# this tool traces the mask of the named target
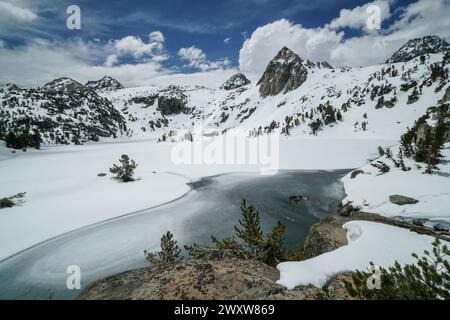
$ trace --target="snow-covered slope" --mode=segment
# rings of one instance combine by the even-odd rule
[[[48,83],[41,88],[35,89],[21,89],[15,86],[7,86],[0,89],[0,137],[4,138],[7,134],[12,132],[17,136],[23,133],[38,131],[44,143],[68,144],[79,144],[89,141],[98,141],[100,137],[110,137],[122,135],[126,129],[126,124],[120,112],[111,104],[109,100],[100,96],[96,93],[70,78],[59,78]]]
[[[311,135],[352,138],[398,138],[414,121],[443,96],[448,79],[432,76],[432,67],[447,69],[450,59],[450,53],[428,54],[423,64],[417,58],[405,63],[390,64],[352,69],[348,68],[332,69],[314,67],[312,63],[308,70],[307,78],[298,88],[288,92],[262,98],[260,92],[260,85],[250,84],[231,90],[225,90],[201,87],[171,87],[167,88],[149,87],[129,88],[101,93],[127,118],[130,135],[160,137],[164,134],[178,141],[177,132],[181,130],[192,130],[196,126],[202,126],[205,131],[215,130],[221,133],[233,128],[241,128],[249,131],[249,135],[255,136],[270,132],[275,128],[281,128],[285,136],[311,136]],[[181,100],[173,100],[174,112],[164,114],[159,106],[160,97],[172,91],[183,96]]]
[[[342,138],[382,138],[395,139],[422,114],[442,97],[448,84],[448,66],[450,62],[450,51],[443,46],[444,41],[423,39],[412,39],[394,55],[391,61],[402,61],[361,68],[332,68],[326,62],[316,63],[303,59],[287,48],[283,48],[269,64],[258,83],[249,83],[241,76],[235,75],[220,88],[210,88],[198,86],[175,86],[161,87],[155,86],[122,88],[118,81],[110,77],[88,83],[86,87],[70,79],[60,78],[46,85],[41,89],[21,90],[6,87],[0,90],[0,111],[3,116],[0,136],[4,136],[11,127],[22,130],[42,129],[39,118],[30,123],[28,128],[22,123],[23,117],[32,118],[48,116],[49,112],[42,109],[52,109],[52,126],[58,126],[58,135],[69,138],[44,138],[47,143],[71,143],[74,127],[68,125],[68,116],[73,123],[81,122],[100,131],[94,136],[140,137],[166,141],[177,141],[183,138],[185,132],[200,126],[206,131],[217,131],[218,135],[234,128],[240,128],[248,131],[250,137],[272,132],[276,128],[280,128],[285,136],[315,136]],[[100,117],[107,119],[107,123],[99,124],[89,117],[90,112],[84,108],[86,114],[78,112],[78,104],[86,106],[87,102],[90,111],[98,109],[108,111]],[[80,140],[90,140],[91,129]],[[95,89],[100,97],[88,87]],[[56,103],[60,107],[52,108]]]

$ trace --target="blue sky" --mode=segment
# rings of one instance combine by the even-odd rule
[[[285,45],[291,48],[304,58],[315,60],[326,60],[335,65],[346,65],[355,66],[379,63],[407,40],[412,37],[436,34],[447,37],[450,8],[449,0],[342,0],[338,1],[318,0],[158,0],[110,1],[66,0],[0,0],[0,66],[3,71],[0,82],[11,81],[38,83],[55,75],[70,74],[84,79],[105,73],[113,74],[133,84],[145,82],[147,78],[135,75],[133,79],[128,73],[136,73],[143,68],[152,76],[170,73],[186,73],[207,72],[220,69],[240,69],[245,72],[258,74],[276,52]],[[365,29],[366,7],[372,3],[381,7],[382,28],[374,32]],[[81,30],[67,30],[66,25],[66,8],[73,3],[81,8]],[[149,33],[159,31],[163,39],[158,44],[149,39]],[[21,73],[9,66],[13,64],[22,65],[25,73]]]
[[[368,3],[363,0],[318,1],[292,0],[170,0],[154,0],[114,1],[62,0],[50,4],[43,1],[37,1],[36,8],[39,15],[45,22],[45,30],[27,30],[25,37],[14,35],[5,38],[6,42],[15,45],[22,44],[30,35],[41,36],[51,40],[59,38],[81,38],[87,41],[95,39],[106,41],[132,35],[145,39],[149,32],[159,30],[164,34],[166,51],[173,57],[177,57],[177,51],[182,47],[196,46],[202,49],[210,59],[217,59],[228,56],[233,66],[238,64],[238,55],[245,37],[250,35],[258,27],[279,19],[284,18],[308,28],[320,27],[339,15],[340,9],[351,8]],[[81,8],[82,30],[68,30],[65,25],[66,9],[70,4],[76,4]],[[392,6],[392,12],[412,1],[395,1]],[[170,59],[167,63],[183,65],[179,59]],[[350,37],[355,31],[347,30]],[[223,43],[226,38],[230,39],[227,43]]]

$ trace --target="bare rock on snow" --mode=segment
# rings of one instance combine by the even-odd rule
[[[393,195],[389,196],[389,201],[392,203],[399,205],[415,204],[419,202],[419,201],[413,198],[401,195]]]

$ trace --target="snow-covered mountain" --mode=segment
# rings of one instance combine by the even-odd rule
[[[224,84],[220,86],[220,89],[229,90],[231,90],[236,89],[249,84],[251,82],[241,73],[237,73],[228,79]]]
[[[45,143],[67,144],[71,143],[78,144],[89,141],[98,141],[100,137],[112,137],[122,135],[126,130],[126,123],[120,112],[111,104],[109,100],[100,96],[95,92],[85,87],[79,83],[69,78],[58,78],[37,89],[21,89],[13,85],[9,85],[0,90],[0,136],[4,137],[11,132],[18,136],[23,133],[27,133],[36,130],[40,133],[41,139]]]
[[[56,79],[39,89],[21,90],[17,88],[0,90],[1,135],[5,136],[9,129],[17,131],[35,128],[43,131],[45,143],[72,143],[75,135],[80,142],[113,136],[143,137],[173,141],[181,140],[186,130],[193,131],[194,127],[202,125],[204,132],[223,133],[232,128],[247,129],[250,137],[269,133],[278,127],[286,137],[315,135],[348,138],[397,138],[422,115],[442,98],[448,85],[448,67],[450,60],[450,51],[444,41],[436,36],[410,40],[388,60],[397,62],[358,68],[332,68],[328,63],[305,60],[285,46],[270,62],[258,83],[251,83],[241,74],[233,76],[219,88],[209,88],[198,86],[172,86],[165,87],[151,86],[124,88],[114,79],[109,77],[82,85],[75,81],[67,78]]]
[[[84,85],[87,87],[93,90],[98,91],[108,91],[122,89],[124,88],[120,82],[113,78],[109,76],[106,76],[101,79],[96,81],[89,81]]]
[[[391,63],[406,62],[412,59],[420,56],[425,54],[438,53],[449,49],[449,44],[443,39],[437,36],[428,36],[420,38],[415,38],[410,40],[392,55],[385,63]]]

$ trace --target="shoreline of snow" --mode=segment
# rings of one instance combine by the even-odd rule
[[[425,164],[421,163],[417,163],[410,159],[404,158],[405,164],[412,170],[404,172],[400,168],[396,168],[390,160],[383,157],[379,159],[390,166],[390,172],[380,175],[377,170],[368,164],[358,169],[365,171],[351,180],[350,173],[341,179],[347,196],[342,202],[352,202],[352,205],[360,207],[362,211],[378,214],[390,218],[396,217],[413,218],[424,218],[431,221],[450,222],[450,183],[450,143],[447,143],[442,151],[443,157],[441,162],[438,166],[440,170],[432,174],[424,174]],[[389,200],[389,195],[401,195],[411,197],[420,201],[416,204],[411,204],[402,206],[391,203]],[[392,149],[395,158],[398,151],[398,147]],[[421,168],[417,168],[419,164]]]
[[[330,279],[341,273],[358,270],[365,271],[371,262],[380,267],[387,268],[397,261],[401,264],[410,264],[417,261],[410,255],[414,252],[421,256],[425,250],[431,251],[434,238],[427,235],[420,235],[409,230],[380,223],[365,221],[350,221],[343,225],[347,232],[348,245],[343,246],[335,250],[304,261],[296,262],[283,262],[276,267],[280,272],[280,279],[276,282],[291,290],[300,285],[313,285],[321,289]]]

